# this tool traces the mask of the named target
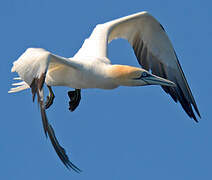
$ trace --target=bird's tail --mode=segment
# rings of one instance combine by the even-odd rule
[[[17,92],[30,88],[28,84],[26,82],[22,81],[20,82],[11,84],[14,86],[17,86],[12,88],[8,91],[8,93],[12,93]],[[14,80],[23,80],[19,77],[15,77],[17,78],[14,78]]]

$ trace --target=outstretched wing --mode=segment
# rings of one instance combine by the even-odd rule
[[[135,14],[131,15],[102,24],[97,25],[89,38],[85,40],[84,44],[75,56],[79,56],[83,55],[99,57],[107,57],[107,44],[113,40],[118,38],[122,38],[126,39],[130,43],[134,50],[134,52],[140,65],[145,69],[150,71],[154,74],[172,81],[176,84],[176,87],[170,87],[162,86],[166,93],[170,94],[176,103],[179,101],[185,111],[188,115],[190,117],[197,121],[196,117],[193,111],[192,104],[200,118],[200,114],[193,96],[181,67],[171,43],[164,29],[160,23],[153,17],[149,13],[145,12]]]
[[[12,68],[12,72],[16,71],[19,75],[20,76],[19,80],[23,80],[23,82],[17,83],[13,85],[19,85],[20,87],[13,88],[8,92],[16,92],[30,87],[32,92],[33,100],[34,101],[36,94],[38,99],[38,103],[40,104],[40,108],[42,120],[44,131],[46,136],[50,136],[49,137],[54,148],[59,157],[63,163],[67,168],[70,168],[77,172],[81,172],[82,171],[71,162],[70,161],[66,153],[64,148],[60,145],[55,135],[54,131],[52,127],[48,121],[46,114],[44,100],[43,86],[45,81],[46,74],[50,66],[53,67],[57,66],[59,64],[69,65],[70,63],[68,59],[57,56],[52,54],[44,49],[30,48],[16,61],[15,61],[13,66]]]

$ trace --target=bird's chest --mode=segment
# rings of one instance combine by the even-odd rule
[[[78,70],[68,67],[68,68],[64,66],[48,72],[47,75],[46,79],[46,83],[51,86],[66,86],[78,89],[92,88],[109,89],[113,89],[117,87],[110,79],[106,76],[104,68],[100,67],[87,67],[82,70]]]

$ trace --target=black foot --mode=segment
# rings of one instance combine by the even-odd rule
[[[55,97],[52,90],[50,86],[47,86],[49,90],[49,96],[48,94],[47,99],[45,103],[45,109],[48,109],[53,103]]]
[[[68,95],[70,99],[69,104],[69,110],[72,112],[76,109],[80,102],[81,98],[81,90],[79,89],[75,89],[75,91],[70,91],[69,90]]]

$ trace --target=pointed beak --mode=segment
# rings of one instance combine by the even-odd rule
[[[175,88],[176,84],[175,83],[171,81],[160,77],[155,75],[151,74],[151,76],[145,77],[141,79],[147,83],[147,84],[152,85],[157,85],[170,86],[174,86]]]

